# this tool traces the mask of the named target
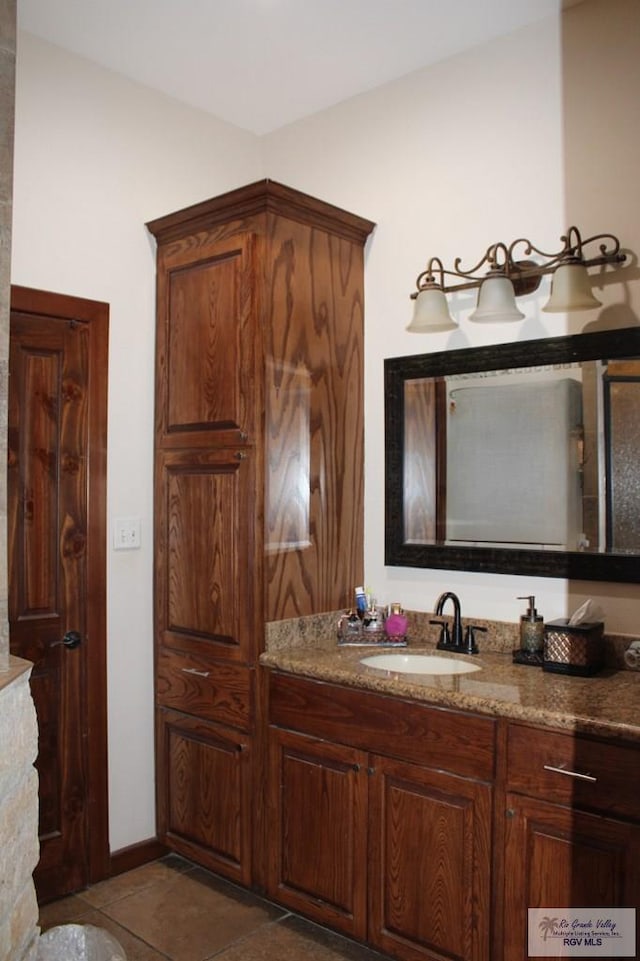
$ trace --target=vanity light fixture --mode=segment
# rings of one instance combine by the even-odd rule
[[[411,296],[416,299],[412,321],[407,329],[413,332],[434,332],[451,330],[458,326],[450,315],[445,292],[444,277],[445,271],[441,260],[433,256],[429,261],[426,271],[419,276],[417,281],[418,291]]]
[[[416,291],[410,295],[415,302],[413,317],[407,328],[409,332],[434,332],[454,329],[457,325],[450,314],[445,294],[479,287],[478,304],[468,319],[477,322],[501,323],[524,319],[524,314],[517,308],[516,297],[536,291],[544,274],[553,274],[550,298],[542,310],[546,312],[559,312],[589,309],[600,306],[600,301],[592,294],[588,267],[621,264],[626,258],[615,235],[599,234],[583,240],[578,229],[573,225],[561,239],[563,246],[557,253],[547,253],[536,247],[527,238],[520,238],[507,245],[499,241],[489,247],[480,261],[468,271],[461,268],[461,258],[456,258],[453,269],[445,269],[440,258],[432,257],[416,281]],[[586,248],[599,243],[597,252],[589,257]],[[516,249],[522,257],[537,256],[541,261],[516,258]],[[445,277],[455,278],[454,282],[445,282]],[[481,275],[480,271],[487,266],[489,271]]]

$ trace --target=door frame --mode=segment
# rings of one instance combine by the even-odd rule
[[[86,633],[91,642],[91,656],[87,658],[87,743],[85,752],[87,781],[88,878],[91,884],[110,876],[110,862],[108,820],[108,793],[106,617],[107,530],[106,525],[107,431],[109,304],[58,293],[11,285],[11,311],[72,320],[86,326],[89,333],[87,488],[87,570]]]

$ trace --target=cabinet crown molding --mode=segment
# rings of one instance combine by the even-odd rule
[[[317,228],[321,226],[343,238],[363,244],[375,226],[373,222],[348,212],[336,206],[269,179],[264,179],[150,221],[146,225],[159,244],[170,242],[233,219],[242,219],[262,213],[273,213]]]

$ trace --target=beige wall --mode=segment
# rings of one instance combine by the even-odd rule
[[[592,329],[637,324],[640,314],[640,272],[637,266],[640,249],[640,5],[637,0],[584,0],[580,6],[569,10],[564,17],[562,34],[565,210],[568,223],[581,222],[587,234],[607,227],[615,231],[633,253],[634,268],[627,274],[631,281],[606,294],[607,310],[595,318]]]

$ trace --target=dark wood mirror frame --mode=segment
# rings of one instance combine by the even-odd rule
[[[385,400],[385,563],[389,566],[398,566],[555,577],[569,579],[640,583],[640,554],[569,552],[552,550],[411,543],[404,540],[403,470],[404,448],[404,404],[405,382],[409,380],[540,365],[640,357],[640,327],[482,347],[384,359]]]

